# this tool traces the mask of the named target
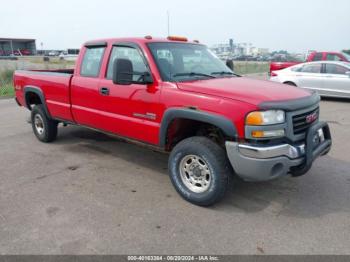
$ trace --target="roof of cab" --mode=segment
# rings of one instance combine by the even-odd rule
[[[200,44],[198,41],[194,40],[189,40],[185,41],[181,40],[170,40],[167,38],[158,38],[147,36],[144,37],[131,37],[115,38],[99,39],[88,41],[84,43],[84,46],[96,46],[101,45],[99,46],[110,44],[108,45],[113,44],[117,42],[128,42],[139,43],[145,44],[143,43],[162,42],[168,42],[185,43],[196,44]]]

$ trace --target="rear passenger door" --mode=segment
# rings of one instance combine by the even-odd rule
[[[344,66],[336,64],[329,63],[325,63],[324,66],[324,86],[322,92],[322,94],[326,95],[337,96],[343,96],[350,97],[350,77],[345,73],[350,71],[350,69]]]
[[[86,46],[83,51],[83,58],[80,65],[78,65],[76,69],[77,71],[72,80],[71,87],[71,96],[72,112],[74,120],[78,123],[84,125],[96,128],[101,128],[103,125],[101,113],[104,110],[102,101],[98,100],[99,94],[99,86],[101,66],[107,44],[105,43],[97,43]]]

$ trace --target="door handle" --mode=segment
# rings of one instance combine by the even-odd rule
[[[105,87],[101,87],[99,91],[101,95],[109,95],[109,88]]]

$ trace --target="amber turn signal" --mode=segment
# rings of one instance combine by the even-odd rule
[[[250,112],[246,118],[246,124],[249,125],[262,125],[263,123],[263,116],[261,112],[251,112],[251,114]]]

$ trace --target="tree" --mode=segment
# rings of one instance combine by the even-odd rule
[[[279,54],[284,55],[288,55],[288,52],[285,50],[280,50],[278,51],[274,51],[271,53],[272,55]]]
[[[350,55],[350,49],[345,50],[345,48],[342,52],[346,53],[346,54]]]

